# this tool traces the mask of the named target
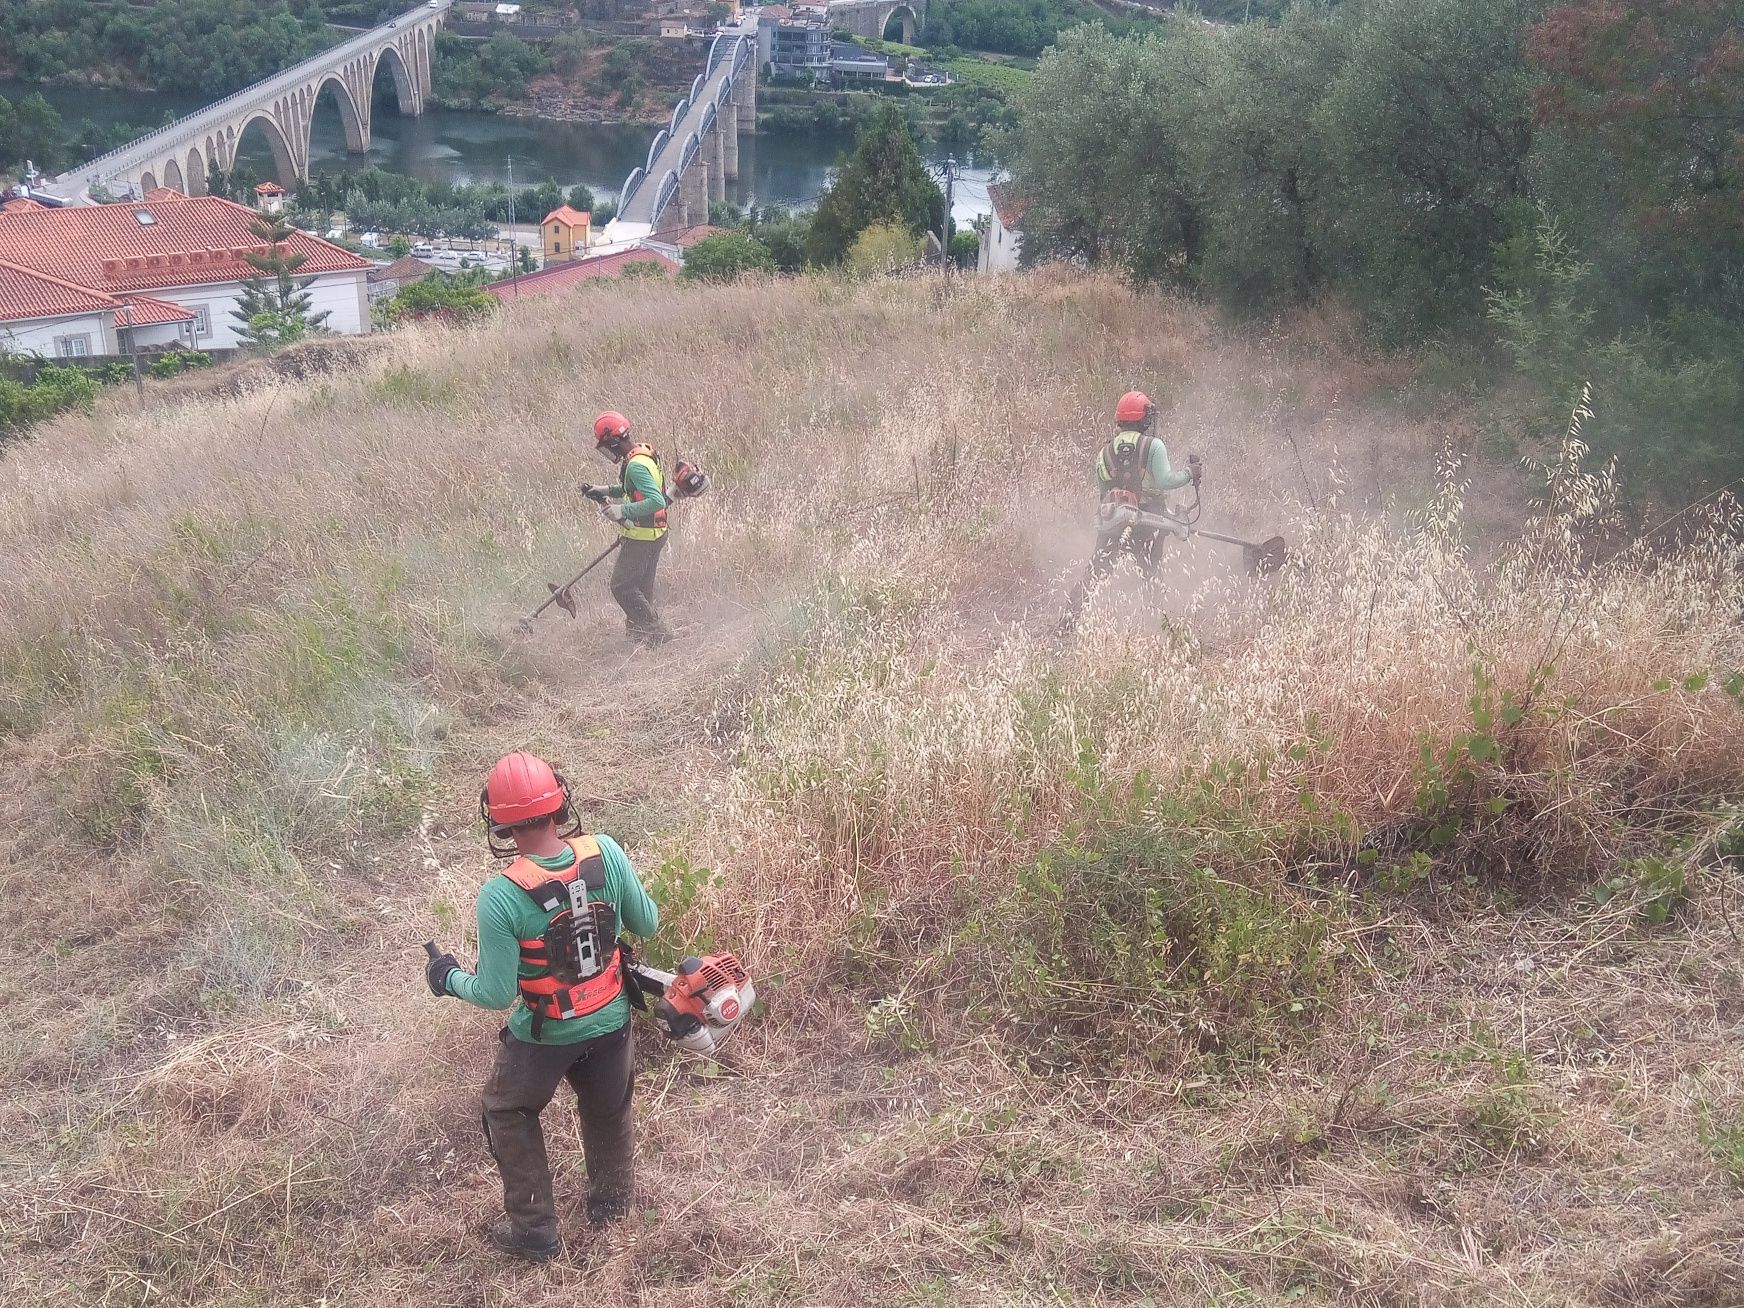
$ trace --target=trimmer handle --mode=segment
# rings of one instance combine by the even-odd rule
[[[439,957],[441,951],[434,940],[424,942],[423,947],[424,951],[429,959],[433,960]]]

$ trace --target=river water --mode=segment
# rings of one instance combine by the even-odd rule
[[[318,171],[375,165],[429,180],[446,179],[458,182],[509,181],[524,186],[552,179],[565,187],[584,182],[600,200],[614,199],[629,173],[643,162],[658,127],[557,122],[486,113],[432,109],[419,118],[400,118],[390,101],[374,109],[372,150],[362,157],[347,154],[337,108],[328,96],[319,103],[312,134],[311,167]],[[835,162],[853,146],[852,134],[771,132],[740,137],[741,178],[728,186],[729,198],[740,204],[810,207],[828,184]],[[70,122],[86,117],[101,123],[157,124],[167,113],[184,114],[201,107],[199,99],[150,93],[79,88],[45,88],[44,97]],[[988,168],[962,165],[953,208],[959,224],[987,211]],[[261,176],[272,176],[275,170],[264,138],[258,129],[250,133],[242,153]],[[14,102],[38,88],[15,81],[0,80],[0,95]],[[943,164],[944,152],[927,154],[928,164]]]

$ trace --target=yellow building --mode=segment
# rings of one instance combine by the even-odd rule
[[[590,237],[591,215],[576,210],[566,204],[546,215],[542,222],[544,263],[549,265],[567,262],[585,256]]]

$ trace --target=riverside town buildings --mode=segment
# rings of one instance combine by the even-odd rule
[[[235,310],[246,279],[256,274],[243,255],[263,248],[249,227],[261,218],[252,208],[213,196],[191,197],[159,187],[137,202],[55,208],[15,199],[0,207],[0,352],[78,358],[173,347],[228,348],[238,344]],[[308,279],[313,312],[327,312],[326,330],[357,335],[370,330],[366,276],[373,264],[326,241],[297,230],[285,243],[289,251],[306,256],[297,279]]]

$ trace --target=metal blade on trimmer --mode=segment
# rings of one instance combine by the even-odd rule
[[[547,582],[547,586],[557,606],[567,613],[572,620],[579,616],[576,602],[568,587]]]
[[[1251,573],[1260,576],[1268,576],[1281,570],[1288,560],[1289,554],[1284,538],[1275,536],[1261,543],[1244,547],[1244,564]]]

